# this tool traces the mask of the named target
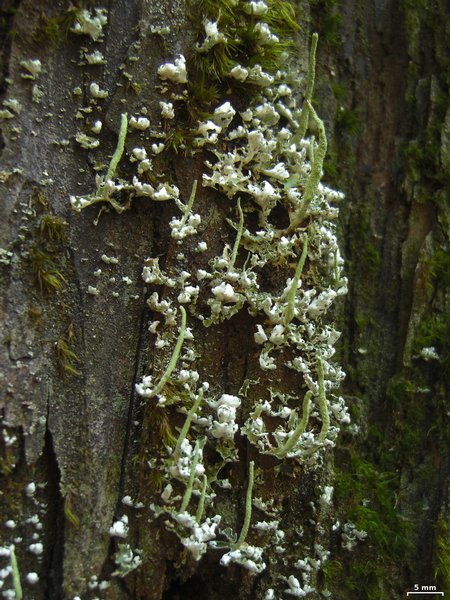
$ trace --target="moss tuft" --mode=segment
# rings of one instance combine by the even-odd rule
[[[55,260],[53,254],[48,252],[40,247],[39,245],[34,245],[30,251],[30,259],[36,282],[42,294],[43,293],[51,293],[60,290],[65,280],[59,269],[58,264]]]
[[[435,545],[434,561],[435,570],[434,574],[438,585],[438,589],[448,595],[450,591],[450,528],[448,523],[443,516],[438,521],[436,529],[437,529],[437,533]]]
[[[330,47],[336,49],[342,45],[342,18],[339,10],[340,0],[311,0],[310,2],[313,19],[321,40]]]
[[[75,335],[71,326],[67,337],[60,337],[55,343],[55,350],[58,367],[62,376],[71,375],[80,376],[81,372],[75,368],[75,364],[81,361],[73,349],[73,344],[75,340]]]
[[[193,22],[197,25],[207,20],[216,21],[225,38],[223,42],[216,44],[207,51],[199,50],[192,52],[188,62],[189,82],[188,87],[191,109],[191,116],[194,120],[204,117],[204,113],[199,116],[192,108],[196,106],[205,111],[214,104],[223,93],[235,93],[237,98],[247,98],[253,95],[258,89],[253,83],[239,82],[227,76],[232,68],[238,64],[248,69],[258,64],[269,74],[274,74],[285,64],[293,50],[293,39],[299,27],[297,23],[294,9],[290,3],[280,0],[271,0],[267,2],[269,9],[262,19],[256,15],[249,17],[240,6],[229,0],[212,1],[208,0],[199,0],[189,2],[189,8]],[[259,45],[259,33],[256,26],[262,21],[268,23],[273,34],[278,37],[278,41],[263,46]],[[199,34],[199,47],[204,33],[202,28]]]
[[[347,464],[337,467],[335,471],[335,496],[340,522],[352,522],[358,530],[367,532],[367,538],[360,547],[359,559],[349,564],[344,550],[335,553],[336,557],[324,565],[322,572],[326,586],[330,589],[337,590],[336,599],[341,600],[359,599],[374,600],[390,600],[392,596],[392,583],[385,574],[395,570],[400,556],[404,559],[412,551],[411,536],[412,525],[399,515],[396,506],[396,493],[399,487],[398,475],[394,472],[384,471],[373,462],[360,456],[360,451],[351,450]],[[377,560],[373,561],[372,556],[376,556]]]
[[[57,46],[67,39],[70,30],[76,18],[77,9],[73,8],[60,15],[48,16],[46,13],[42,12],[40,18],[40,24],[37,32],[37,36],[38,41],[43,41],[47,40]]]
[[[67,229],[68,223],[56,216],[51,214],[44,214],[41,219],[39,226],[39,230],[42,237],[47,239],[52,242],[63,244],[67,244]]]

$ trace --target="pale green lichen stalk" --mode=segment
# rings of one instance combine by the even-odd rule
[[[116,149],[111,159],[105,178],[105,180],[109,180],[113,178],[116,172],[117,167],[123,155],[125,147],[125,142],[127,133],[128,121],[128,116],[126,112],[121,115],[121,120],[117,145]]]
[[[301,436],[305,431],[309,419],[310,413],[311,399],[313,394],[309,389],[305,396],[303,401],[302,410],[302,417],[299,421],[294,431],[283,446],[279,448],[276,452],[276,456],[281,459],[285,458],[294,448],[299,441]]]
[[[230,260],[230,268],[233,268],[236,261],[237,256],[242,235],[243,231],[244,223],[244,217],[243,212],[241,206],[241,201],[239,197],[237,201],[237,206],[239,217],[239,222],[237,230],[237,233]]]
[[[95,193],[85,197],[71,196],[71,200],[72,208],[77,211],[100,202],[108,202],[119,213],[124,211],[127,205],[121,205],[112,195],[120,188],[112,180],[116,173],[117,167],[124,153],[128,122],[128,117],[127,113],[123,113],[121,117],[119,133],[117,145],[110,162],[106,175],[103,177],[97,177],[97,188]]]
[[[305,95],[305,101],[300,114],[298,131],[296,133],[295,138],[302,139],[306,134],[308,127],[309,115],[314,91],[316,68],[316,53],[318,41],[318,33],[313,33],[312,38],[310,52],[308,76],[307,85]]]
[[[204,392],[203,388],[200,388],[199,392],[191,408],[188,413],[184,424],[180,432],[173,455],[176,460],[179,455],[181,446],[189,430],[192,420],[202,401]]]
[[[186,329],[187,315],[184,307],[180,305],[179,309],[181,313],[181,322],[179,334],[171,357],[167,366],[167,367],[157,385],[151,390],[148,387],[149,379],[144,379],[141,390],[140,386],[137,391],[143,396],[149,398],[157,396],[163,389],[169,380],[175,368],[183,345]]]
[[[324,377],[324,372],[323,361],[320,360],[318,364],[318,380],[319,394],[318,394],[320,414],[322,421],[322,426],[318,438],[321,441],[325,440],[327,436],[329,430],[330,424],[330,420],[325,390]]]
[[[181,221],[181,228],[185,225],[193,206],[197,191],[197,186],[198,182],[199,181],[195,180],[192,189],[191,194]]]
[[[322,175],[322,169],[327,150],[327,141],[325,129],[323,121],[319,117],[309,101],[307,103],[312,118],[318,129],[319,137],[319,141],[317,149],[314,152],[314,159],[312,165],[310,178],[309,177],[305,188],[303,202],[305,210],[316,194]]]
[[[205,505],[206,494],[208,485],[208,479],[206,475],[204,475],[203,478],[203,482],[201,490],[201,493],[198,505],[195,519],[198,524],[200,524],[204,513]]]
[[[243,525],[241,531],[240,536],[232,550],[239,549],[245,541],[249,530],[251,520],[252,510],[252,497],[254,481],[254,461],[251,461],[249,465],[248,483],[246,496],[245,509],[245,516]]]
[[[305,234],[302,253],[298,262],[294,276],[292,280],[291,285],[289,291],[287,295],[287,304],[284,315],[284,325],[287,326],[291,322],[295,315],[295,299],[300,278],[303,270],[307,255],[308,245],[308,236],[309,235]]]
[[[306,103],[313,120],[318,129],[319,137],[318,147],[311,152],[311,172],[306,183],[302,204],[292,217],[289,229],[292,231],[296,229],[304,219],[307,213],[310,204],[317,193],[322,175],[323,164],[326,156],[327,148],[327,141],[325,129],[323,121],[319,118],[316,112],[308,100]]]
[[[180,508],[180,513],[183,513],[187,508],[189,504],[192,494],[193,485],[196,475],[196,471],[199,459],[199,452],[203,447],[205,440],[201,440],[197,439],[195,444],[194,453],[189,478],[186,489]]]
[[[12,544],[9,549],[10,554],[10,558],[12,573],[13,582],[16,600],[22,600],[23,594],[21,582],[19,569],[17,559],[15,553],[15,548]]]

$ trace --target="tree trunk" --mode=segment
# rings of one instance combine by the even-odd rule
[[[447,487],[448,443],[449,231],[450,117],[446,2],[313,0],[296,3],[297,32],[284,2],[266,0],[278,42],[255,42],[255,24],[265,17],[246,13],[242,2],[110,0],[102,11],[90,2],[7,0],[0,10],[2,126],[0,171],[2,320],[1,382],[2,436],[0,514],[3,597],[44,599],[137,598],[149,600],[238,598],[391,599],[428,585],[449,592]],[[313,349],[315,365],[308,387],[300,372],[284,366],[295,359],[293,345],[273,334],[261,345],[254,339],[265,310],[232,280],[231,272],[258,274],[259,292],[283,307],[280,336],[293,327],[300,309],[288,292],[299,269],[299,289],[339,287],[339,259],[330,272],[312,236],[321,211],[300,214],[281,202],[267,214],[245,193],[234,194],[209,181],[217,155],[233,151],[241,143],[221,136],[227,127],[214,110],[228,101],[242,114],[262,90],[216,73],[227,61],[225,46],[251,60],[251,43],[268,62],[269,50],[292,38],[297,51],[288,68],[303,75],[300,90],[290,81],[299,108],[306,95],[311,34],[319,32],[313,107],[326,123],[329,146],[321,180],[346,194],[339,204],[338,238],[349,283],[349,294],[336,302],[332,319],[342,333],[333,362],[348,374],[340,390],[352,417],[335,440],[321,401],[327,391],[332,430],[337,430],[338,395],[332,396],[332,367]],[[260,446],[251,438],[255,407],[266,401],[300,419],[302,398],[310,391],[314,402],[307,428],[316,445],[294,457]],[[180,519],[187,504],[200,524],[203,492],[205,522],[224,547],[204,542],[197,556]],[[259,228],[294,239],[291,252],[252,266],[250,257],[263,257]],[[236,13],[248,47],[207,38],[206,21],[218,19],[219,31],[233,26]],[[283,364],[261,368],[261,349],[270,347]],[[310,146],[321,136],[320,123],[308,109]],[[189,80],[185,96],[179,56],[186,56]],[[215,284],[194,275],[199,270],[216,272]],[[184,479],[176,470],[185,451],[188,468]],[[140,180],[153,189],[148,193],[129,175],[139,169]],[[328,332],[332,313],[324,311],[321,327]],[[284,417],[271,415],[265,419],[277,428]],[[192,446],[180,448],[183,426]],[[198,123],[210,123],[201,144]],[[176,121],[170,117],[169,99],[176,106]],[[183,306],[189,330],[183,339]],[[107,179],[116,181],[114,190],[107,192]],[[206,474],[196,471],[194,453]],[[143,148],[154,166],[147,170]],[[249,553],[263,547],[262,559]],[[292,126],[285,112],[279,123]]]

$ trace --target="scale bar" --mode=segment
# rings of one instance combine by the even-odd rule
[[[439,595],[444,596],[444,592],[438,591],[414,591],[410,592],[407,592],[407,596],[414,595],[427,595],[425,594]]]

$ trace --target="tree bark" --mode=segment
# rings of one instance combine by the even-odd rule
[[[291,566],[318,547],[329,553],[312,571],[310,599],[319,599],[326,590],[337,600],[399,598],[418,584],[448,591],[447,484],[449,456],[446,400],[448,396],[449,240],[450,105],[448,99],[448,43],[444,32],[449,16],[444,2],[313,0],[296,4],[298,63],[306,77],[311,32],[320,32],[314,107],[325,121],[330,145],[322,179],[347,195],[340,205],[339,238],[350,290],[333,315],[342,333],[337,356],[347,374],[342,390],[353,422],[343,430],[334,452],[328,451],[315,471],[260,456],[246,440],[238,441],[239,461],[227,466],[227,477],[237,484],[220,506],[224,518],[238,532],[243,524],[250,463],[256,459],[258,495],[274,498],[289,542],[284,559],[256,576],[238,565],[220,566],[221,551],[212,550],[197,563],[148,506],[159,502],[161,481],[154,465],[186,418],[170,405],[166,414],[137,395],[134,388],[148,372],[162,374],[170,359],[176,339],[158,352],[148,324],[156,318],[145,302],[154,288],[142,284],[143,260],[158,257],[169,278],[204,267],[236,238],[226,220],[238,218],[215,190],[198,186],[194,210],[202,215],[205,255],[189,242],[184,260],[177,258],[181,247],[170,237],[169,220],[179,215],[173,204],[135,199],[124,215],[91,207],[78,214],[71,210],[69,196],[89,195],[96,187],[95,173],[103,173],[116,147],[122,114],[148,116],[152,124],[160,119],[158,67],[180,55],[191,56],[201,28],[187,2],[110,0],[101,44],[71,32],[74,22],[70,2],[10,0],[0,11],[3,118],[0,176],[2,311],[1,381],[2,439],[0,513],[2,547],[14,546],[24,598],[137,598],[149,600],[203,598],[263,599],[271,586],[284,599],[292,572],[302,583],[302,568]],[[264,397],[272,383],[271,372],[259,370],[254,341],[255,317],[242,313],[209,329],[187,314],[196,342],[200,373],[216,392],[242,396],[242,414],[251,412],[251,397]],[[205,152],[187,156],[180,152],[162,160],[185,200],[204,171]],[[108,532],[126,514],[129,531],[125,542],[142,563],[128,575],[117,574],[122,540]],[[74,140],[86,119],[92,127],[96,118],[102,120],[101,152],[82,149]],[[79,66],[82,46],[104,53],[104,63]],[[292,264],[281,272],[264,271],[265,283],[274,289],[292,273]],[[278,388],[295,396],[297,380],[286,368]],[[344,535],[349,522],[368,536],[352,544]],[[109,93],[105,101],[90,102],[92,81]],[[37,79],[22,62],[39,58],[43,68]],[[325,486],[334,486],[333,504],[319,503]],[[6,573],[3,588],[19,591],[12,574]],[[255,382],[247,399],[241,393],[246,381]],[[11,554],[4,554],[0,568],[11,565]],[[125,144],[129,156],[138,139]]]

